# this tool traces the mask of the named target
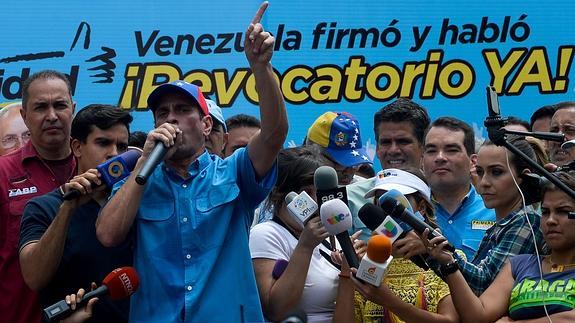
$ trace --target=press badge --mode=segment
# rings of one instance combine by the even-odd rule
[[[484,231],[488,229],[495,224],[495,221],[488,221],[476,220],[472,220],[471,225],[472,230],[484,230]]]

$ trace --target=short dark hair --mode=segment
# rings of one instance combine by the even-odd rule
[[[531,128],[531,125],[526,121],[514,116],[509,116],[507,119],[507,125],[518,125],[523,126],[528,132]]]
[[[108,129],[117,124],[121,124],[125,125],[129,133],[129,124],[132,122],[133,118],[128,111],[116,106],[101,104],[91,104],[80,110],[73,119],[71,127],[71,137],[85,143],[89,134],[93,131],[93,126],[103,130]]]
[[[562,101],[564,102],[560,102],[556,104],[555,103],[556,108],[555,112],[559,110],[570,108],[575,108],[575,101]]]
[[[430,123],[430,118],[425,108],[416,103],[410,99],[400,98],[380,109],[374,116],[374,130],[376,141],[379,137],[378,130],[379,125],[384,122],[410,122],[413,126],[414,135],[421,145],[424,141],[425,128],[426,130]]]
[[[459,119],[451,117],[441,117],[432,122],[426,132],[426,136],[431,128],[436,127],[441,127],[446,128],[452,131],[462,131],[464,134],[464,142],[463,142],[467,155],[469,156],[475,153],[475,136],[474,131],[469,124]]]
[[[233,129],[235,128],[244,127],[261,128],[261,124],[260,120],[253,116],[248,115],[244,114],[237,114],[226,119],[226,126],[228,130],[228,132]]]
[[[551,104],[553,105],[549,105],[543,106],[539,108],[531,115],[529,125],[529,129],[532,131],[533,126],[535,122],[539,119],[545,118],[547,117],[552,119],[553,115],[557,109],[557,105],[555,104]]]
[[[66,84],[70,98],[72,100],[72,91],[70,82],[67,76],[60,72],[53,70],[43,70],[33,74],[24,81],[22,87],[22,105],[23,109],[26,109],[27,104],[29,97],[28,91],[31,84],[35,81],[41,79],[45,80],[52,79],[60,79]]]
[[[129,134],[129,136],[128,145],[136,147],[141,148],[143,149],[145,142],[147,138],[147,133],[146,133],[142,131],[134,131]]]

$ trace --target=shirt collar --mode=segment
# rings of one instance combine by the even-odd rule
[[[32,140],[29,140],[21,149],[22,162],[23,160],[30,158],[35,158],[33,157],[39,158],[38,154],[35,148],[32,143]]]
[[[453,213],[457,213],[457,211],[465,202],[469,200],[473,200],[473,199],[477,193],[476,192],[473,186],[473,185],[470,184],[470,188],[468,192],[461,200],[459,206],[455,212]],[[441,205],[435,198],[432,191],[431,197],[431,201],[435,204],[441,206]]]
[[[212,159],[212,158],[206,148],[204,152],[193,161],[188,168],[188,172],[190,176],[189,180],[190,179],[196,176],[200,171],[204,170],[208,166]],[[177,173],[173,170],[164,162],[162,167],[167,174],[171,174],[173,176]]]

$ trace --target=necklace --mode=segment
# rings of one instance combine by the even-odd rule
[[[559,264],[555,263],[552,261],[550,256],[545,258],[550,265],[551,267],[551,273],[562,272],[566,269],[573,267],[575,267],[575,263],[569,264]]]

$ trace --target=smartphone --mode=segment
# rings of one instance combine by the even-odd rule
[[[490,86],[486,87],[487,93],[488,109],[489,117],[500,117],[500,110],[498,96],[496,92],[494,87]]]

